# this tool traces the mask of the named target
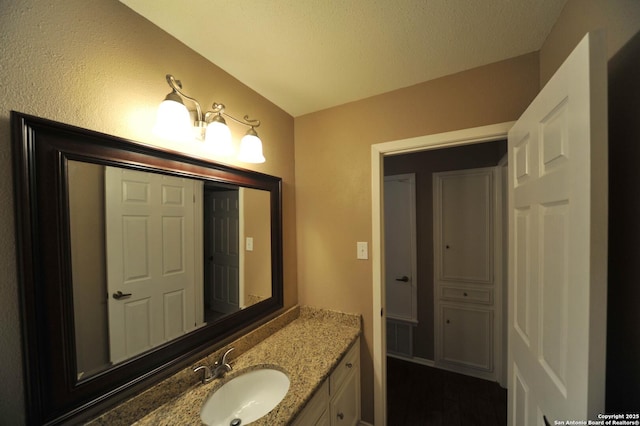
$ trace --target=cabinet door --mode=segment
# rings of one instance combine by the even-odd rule
[[[354,426],[358,423],[359,417],[359,375],[354,372],[347,376],[343,384],[337,392],[332,398],[330,405],[331,425],[336,426]]]
[[[457,364],[488,372],[493,371],[492,353],[493,343],[493,312],[490,310],[461,305],[441,305],[440,316],[442,347],[442,361]]]
[[[315,424],[315,426],[331,426],[329,414],[329,410],[325,410],[321,416]]]
[[[307,426],[311,425],[320,426],[328,426],[329,424],[328,412],[329,394],[329,386],[328,381],[325,381],[320,388],[312,397],[311,399],[304,408],[302,412],[298,415],[293,423],[294,426]]]
[[[434,173],[434,246],[436,282],[487,284],[494,284],[494,252],[495,188],[495,168],[482,168],[439,173]]]

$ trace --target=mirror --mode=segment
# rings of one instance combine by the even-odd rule
[[[85,378],[168,341],[271,297],[270,195],[267,191],[239,186],[70,160],[66,163],[77,370],[78,379]]]
[[[256,325],[282,307],[281,178],[219,164],[18,113],[12,111],[14,170],[27,397],[29,424],[54,423],[86,419],[195,361],[219,341]]]

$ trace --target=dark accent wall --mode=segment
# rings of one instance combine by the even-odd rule
[[[433,212],[432,173],[439,172],[495,166],[506,153],[506,141],[495,141],[458,147],[424,151],[416,153],[385,157],[384,162],[384,176],[408,173],[416,173],[416,206],[418,294],[418,323],[414,337],[414,356],[434,360],[434,315],[433,266]]]
[[[640,171],[640,31],[609,61],[609,237],[607,351],[606,411],[612,413],[637,412],[640,407]]]

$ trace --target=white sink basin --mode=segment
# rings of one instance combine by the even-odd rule
[[[260,418],[270,412],[285,397],[290,385],[290,380],[286,374],[278,370],[269,368],[249,371],[234,378],[212,393],[203,404],[201,411],[201,419],[206,425],[215,426],[246,425]]]

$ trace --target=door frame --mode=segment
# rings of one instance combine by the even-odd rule
[[[379,426],[386,426],[386,316],[383,309],[385,300],[384,271],[384,224],[383,217],[384,157],[394,155],[494,141],[507,138],[508,132],[515,122],[511,121],[490,125],[418,137],[375,144],[371,146],[371,179],[372,201],[372,278],[373,300],[373,349],[374,425]]]

